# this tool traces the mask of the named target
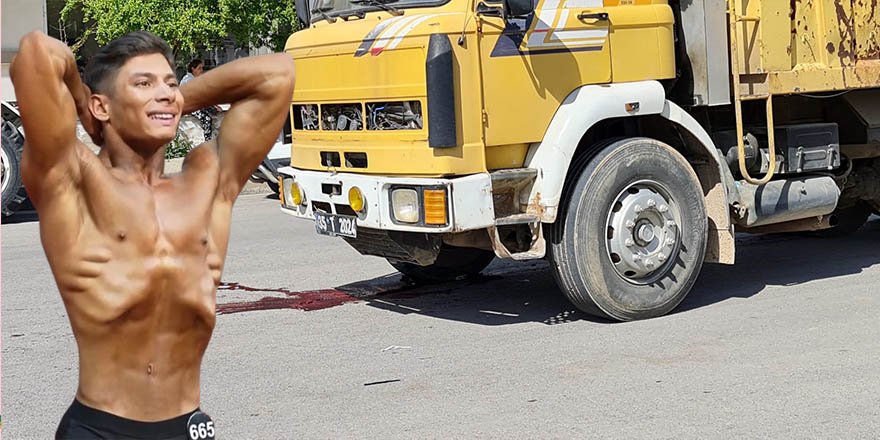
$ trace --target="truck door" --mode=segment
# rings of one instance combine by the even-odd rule
[[[557,108],[576,87],[587,84],[607,83],[612,80],[608,13],[601,0],[538,0],[534,12],[525,17],[504,19],[483,14],[478,15],[481,28],[479,39],[485,109],[485,137],[488,146],[529,143],[541,140],[547,127]]]

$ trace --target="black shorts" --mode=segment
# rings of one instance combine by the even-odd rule
[[[62,418],[56,433],[56,439],[69,439],[73,440],[86,439],[110,439],[129,440],[140,439],[173,440],[190,440],[188,432],[188,421],[193,414],[200,413],[199,408],[189,413],[167,420],[155,422],[144,422],[127,419],[83,405],[75,399]]]

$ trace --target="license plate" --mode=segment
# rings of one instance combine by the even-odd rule
[[[314,212],[316,230],[319,234],[333,236],[343,236],[353,238],[357,237],[356,217],[352,216],[344,216]]]

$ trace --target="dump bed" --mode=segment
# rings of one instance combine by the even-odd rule
[[[877,0],[730,0],[736,7],[734,34],[729,34],[728,0],[680,0],[671,4],[678,6],[689,68],[693,75],[693,105],[721,105],[730,103],[730,47],[736,43],[739,62],[736,71],[741,73],[741,95],[746,99],[775,95],[880,87],[880,7]]]
[[[880,8],[877,0],[730,0],[735,2],[738,21],[734,24],[737,34],[731,37],[731,43],[739,43],[739,68],[744,98],[779,94],[800,93],[880,87]]]

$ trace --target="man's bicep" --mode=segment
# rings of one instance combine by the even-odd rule
[[[22,45],[13,65],[12,70],[15,91],[31,161],[47,166],[54,166],[58,161],[67,159],[75,146],[77,113],[73,97],[63,78],[66,66],[60,65],[63,61],[52,55],[47,42],[36,37],[30,38],[26,37],[22,41]]]
[[[69,155],[75,143],[77,115],[75,101],[63,77],[67,74],[79,75],[76,71],[71,72],[72,54],[65,53],[69,49],[58,47],[61,43],[39,33],[31,33],[22,39],[18,54],[12,64],[11,73],[25,134],[32,159],[36,162],[44,162],[48,166]]]

